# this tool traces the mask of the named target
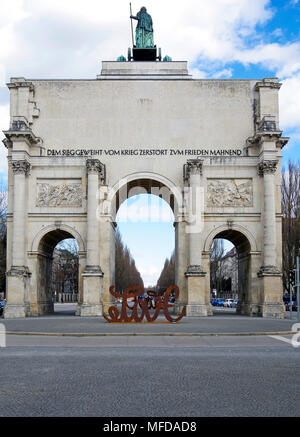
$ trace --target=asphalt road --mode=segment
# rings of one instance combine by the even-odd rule
[[[0,397],[0,416],[101,416],[149,417],[242,416],[300,416],[300,348],[294,348],[287,342],[270,336],[258,337],[113,337],[106,338],[29,337],[8,336],[8,347],[0,349],[1,374]]]

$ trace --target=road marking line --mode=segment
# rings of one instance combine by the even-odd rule
[[[292,340],[286,338],[278,335],[271,335],[268,337],[273,338],[277,340],[285,342],[291,345],[292,345]]]

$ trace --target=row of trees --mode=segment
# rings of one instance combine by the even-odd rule
[[[165,261],[163,269],[157,282],[157,287],[160,289],[164,288],[168,288],[171,285],[175,284],[175,253],[173,252],[169,260],[168,257]]]
[[[117,228],[115,236],[115,287],[116,291],[121,292],[126,288],[130,286],[137,285],[144,287],[144,284],[140,274],[136,267],[135,262],[127,246],[123,243],[119,229]]]
[[[294,269],[296,264],[296,257],[300,255],[300,160],[296,163],[289,162],[287,168],[283,168],[282,173],[281,198],[283,219],[282,224],[282,251],[283,255],[282,259],[283,281],[284,290],[288,292],[289,290],[289,270]]]

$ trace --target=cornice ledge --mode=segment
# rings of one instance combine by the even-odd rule
[[[261,81],[258,81],[255,86],[255,90],[257,91],[261,88],[265,88],[280,89],[282,85],[283,84],[279,83],[277,78],[265,78]]]
[[[284,143],[282,147],[287,144],[288,140],[289,142],[289,137],[282,137],[282,135],[283,131],[279,130],[277,131],[271,131],[267,132],[267,131],[255,133],[253,136],[247,138],[246,142],[249,148],[250,146],[256,145],[260,143],[265,139],[275,139],[280,142]]]
[[[4,131],[3,132],[6,138],[6,139],[2,140],[6,148],[11,147],[11,145],[14,141],[18,140],[22,140],[22,139],[30,143],[30,145],[38,145],[43,144],[43,140],[39,137],[38,137],[33,133],[31,129],[28,128],[24,130],[18,130],[12,129]]]
[[[281,147],[281,149],[283,149],[289,141],[290,139],[290,137],[282,137],[277,140],[276,145],[277,147]]]
[[[28,81],[24,78],[11,78],[11,82],[7,83],[7,87],[10,89],[27,88],[29,88],[30,91],[34,91],[34,86],[32,82],[30,81]]]

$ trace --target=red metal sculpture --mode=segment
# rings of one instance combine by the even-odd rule
[[[166,318],[171,323],[176,323],[180,321],[185,314],[185,306],[182,310],[178,318],[174,319],[170,316],[169,309],[175,306],[170,302],[171,296],[175,301],[179,296],[179,287],[172,284],[162,296],[155,291],[147,291],[147,297],[142,297],[144,291],[141,286],[133,286],[125,289],[123,293],[118,293],[114,290],[114,286],[110,286],[110,293],[116,298],[122,299],[121,311],[115,306],[110,307],[108,311],[110,318],[104,314],[104,318],[110,323],[142,323],[144,318],[150,323],[153,323],[158,317],[162,309]],[[131,310],[131,314],[129,316],[126,310]],[[150,310],[155,311],[151,316]]]

